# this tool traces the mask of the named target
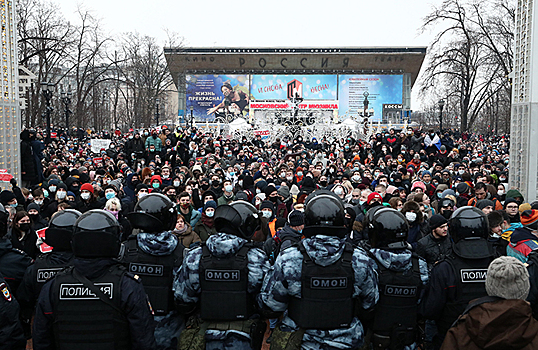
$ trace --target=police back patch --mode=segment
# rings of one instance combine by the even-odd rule
[[[403,297],[415,297],[417,294],[417,287],[415,286],[403,286],[385,285],[384,295],[388,296]]]
[[[464,283],[485,283],[486,279],[487,271],[487,269],[461,269],[460,272],[461,278],[461,282]]]
[[[82,284],[60,284],[60,300],[90,300],[101,299],[93,293],[90,289],[86,287]],[[113,283],[95,283],[95,286],[99,288],[102,293],[111,299],[113,298]]]
[[[138,264],[140,263],[130,263],[129,266],[129,272],[139,275],[156,276],[160,277],[163,276],[164,272],[164,265]]]
[[[39,283],[43,283],[55,276],[57,272],[63,269],[63,267],[58,267],[60,268],[54,268],[38,269],[37,272],[37,282]]]
[[[2,293],[3,298],[9,302],[13,301],[12,300],[12,296],[8,288],[6,283],[2,282],[0,285],[0,290]]]
[[[343,289],[347,288],[347,284],[348,280],[347,277],[311,277],[310,286],[311,289]]]
[[[235,282],[240,281],[240,270],[216,270],[209,269],[205,270],[205,281],[224,282]]]

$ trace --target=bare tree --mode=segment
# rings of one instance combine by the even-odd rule
[[[428,64],[424,72],[421,84],[421,95],[425,95],[434,92],[439,96],[445,98],[448,103],[456,106],[460,116],[459,120],[461,131],[468,131],[481,115],[488,101],[495,96],[505,96],[498,93],[509,86],[507,71],[511,70],[511,52],[509,48],[512,39],[506,35],[508,20],[503,19],[483,2],[464,3],[460,0],[445,0],[440,6],[435,8],[425,19],[421,29],[425,31],[434,28],[443,27],[435,37],[431,45],[428,56]],[[502,3],[508,12],[510,11],[509,3]]]

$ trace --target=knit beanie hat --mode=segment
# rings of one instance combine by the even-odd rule
[[[205,203],[203,211],[204,211],[204,213],[207,208],[211,208],[216,209],[217,207],[217,205],[215,201],[210,200]]]
[[[417,181],[415,182],[414,182],[411,189],[412,191],[416,188],[421,188],[424,192],[426,191],[426,187],[424,183],[421,181]]]
[[[290,196],[290,189],[286,186],[280,186],[280,187],[277,191],[278,195],[282,196],[284,199],[288,199]]]
[[[492,261],[487,270],[486,285],[486,291],[489,296],[494,296],[506,299],[520,299],[524,300],[527,298],[530,288],[529,275],[525,266],[521,261],[513,257],[502,256]]]
[[[520,216],[521,220],[521,224],[526,227],[536,230],[538,227],[538,210],[525,210]]]
[[[262,209],[269,208],[273,213],[275,212],[273,203],[269,201],[265,200],[261,203],[260,210],[261,211]]]
[[[443,215],[439,214],[434,214],[429,220],[429,225],[431,230],[433,230],[447,223],[448,223],[448,221]]]
[[[0,203],[5,206],[10,201],[16,197],[14,193],[8,190],[2,190],[4,191],[0,192]]]
[[[92,193],[92,194],[94,193],[94,189],[92,185],[88,183],[83,184],[80,188],[81,192],[82,190],[86,190]]]
[[[367,204],[369,205],[373,199],[379,199],[381,201],[383,200],[382,196],[378,193],[377,192],[374,192],[370,193],[367,199]]]
[[[518,209],[520,213],[524,212],[524,211],[533,209],[529,203],[523,203],[519,205],[519,209]]]
[[[288,216],[288,221],[290,226],[300,226],[304,224],[304,213],[298,210],[293,210]]]
[[[486,199],[482,199],[477,202],[476,207],[481,210],[489,206],[494,207],[495,207],[495,205],[492,200]]]
[[[505,200],[504,205],[504,209],[506,209],[507,205],[510,203],[517,203],[517,202],[514,198],[510,197],[507,197]]]

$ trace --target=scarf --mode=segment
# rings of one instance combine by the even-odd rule
[[[202,223],[210,228],[213,228],[214,222],[214,218],[211,218],[206,215],[205,212],[201,214],[203,215],[202,216],[201,219]]]
[[[188,228],[187,224],[184,224],[184,228],[182,230],[174,229],[174,231],[173,231],[176,235],[180,235],[184,234],[187,230]]]

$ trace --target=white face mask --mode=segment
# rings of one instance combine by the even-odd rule
[[[57,198],[60,199],[64,199],[66,197],[67,193],[68,192],[63,191],[59,191],[58,193],[57,191]]]
[[[42,205],[44,201],[42,200],[36,200],[33,202],[39,205]]]
[[[81,197],[83,200],[88,200],[90,197],[90,193],[83,193],[82,192]]]
[[[463,169],[459,170],[458,169],[458,173],[461,175],[465,173],[465,170]]]
[[[262,215],[266,218],[270,218],[272,216],[272,212],[270,211],[262,211]]]
[[[343,189],[341,187],[337,187],[334,191],[335,194],[337,195],[341,195],[343,193]]]
[[[291,176],[287,177],[286,176],[286,180],[291,181],[293,180],[293,177]]]
[[[416,220],[417,216],[417,214],[413,212],[409,212],[405,213],[405,215],[408,221],[410,222],[414,222]]]
[[[49,188],[50,192],[54,193],[55,192],[57,187],[55,186],[49,186]]]
[[[146,196],[148,193],[143,192],[139,192],[138,194],[138,198],[139,200]]]
[[[178,181],[174,181],[173,183],[174,187],[179,187],[180,186],[180,182]]]
[[[497,191],[498,195],[502,195],[500,196],[504,195],[504,190],[499,190]]]

